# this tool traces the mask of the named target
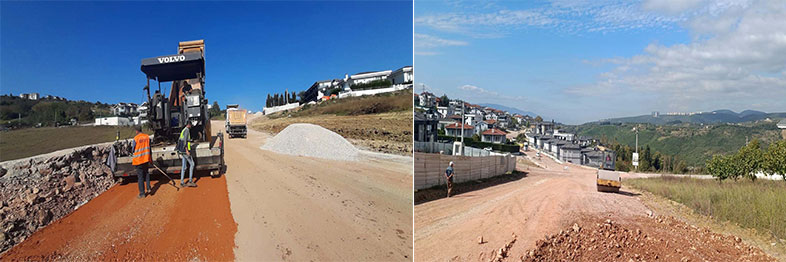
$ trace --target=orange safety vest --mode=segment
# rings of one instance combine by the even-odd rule
[[[146,163],[151,162],[152,157],[151,159],[150,139],[148,135],[143,133],[140,133],[134,137],[135,145],[133,157],[132,161],[132,165],[140,165]]]

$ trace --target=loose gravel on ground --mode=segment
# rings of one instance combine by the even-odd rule
[[[313,157],[345,161],[356,161],[360,151],[348,141],[340,135],[327,129],[317,125],[301,123],[289,125],[275,136],[268,141],[260,148],[278,153],[292,155]]]
[[[691,226],[672,217],[659,217],[640,217],[630,220],[603,219],[598,217],[585,217],[572,226],[542,240],[537,241],[536,248],[528,252],[520,261],[776,261],[759,249],[746,244],[738,237],[716,234],[707,229]]]

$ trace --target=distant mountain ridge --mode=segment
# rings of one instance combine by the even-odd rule
[[[664,124],[688,123],[699,124],[728,123],[737,123],[761,120],[769,118],[786,118],[786,112],[774,113],[769,113],[753,110],[745,110],[739,113],[725,109],[709,112],[673,115],[665,114],[654,115],[656,114],[643,115],[628,117],[605,119],[588,123],[600,123],[604,122],[615,123],[635,123]]]
[[[528,115],[534,118],[535,117],[539,115],[537,114],[529,111],[525,111],[520,109],[506,106],[497,104],[478,104],[478,105],[486,107],[490,107],[496,109],[511,112],[509,113],[515,114]],[[541,115],[542,118],[546,119],[546,117]]]

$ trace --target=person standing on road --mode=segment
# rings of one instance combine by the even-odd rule
[[[181,169],[181,177],[180,183],[181,187],[196,187],[196,185],[193,181],[193,176],[194,162],[190,152],[191,150],[190,133],[190,129],[192,126],[191,122],[187,122],[186,126],[181,130],[180,136],[178,140],[177,149],[179,155],[180,155],[182,164]],[[189,182],[184,184],[184,175],[187,164],[189,167]]]
[[[132,164],[135,168],[137,172],[139,193],[138,198],[143,198],[146,196],[144,184],[145,180],[147,183],[147,191],[151,193],[152,189],[150,183],[150,176],[148,172],[149,165],[152,159],[151,155],[150,138],[147,134],[142,133],[142,129],[141,126],[135,126],[136,135],[135,135],[132,146],[134,149]]]
[[[454,168],[453,170],[454,163],[451,161],[449,164],[448,168],[446,169],[445,174],[447,182],[447,196],[448,198],[451,197],[451,194],[453,186],[453,182]]]

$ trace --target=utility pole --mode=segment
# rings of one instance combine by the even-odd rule
[[[637,157],[638,155],[638,129],[635,129],[634,127],[634,129],[636,133],[635,146],[636,146],[635,150]],[[636,170],[637,172],[638,170],[638,165],[635,166]]]
[[[461,105],[461,114],[462,112],[461,119],[462,124],[461,127],[461,154],[464,155],[464,127],[465,121],[464,116],[465,118],[464,105],[464,101],[462,100],[460,100]]]

